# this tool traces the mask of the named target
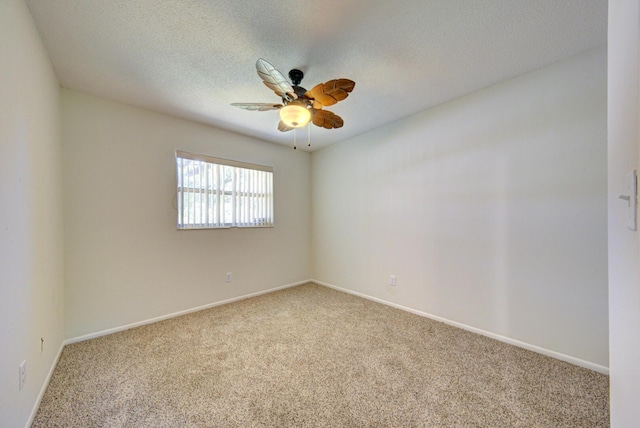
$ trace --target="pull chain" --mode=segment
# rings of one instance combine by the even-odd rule
[[[293,128],[294,141],[294,145],[293,147],[295,151],[297,149],[296,136],[296,128]]]
[[[310,122],[307,124],[308,134],[308,147],[311,147],[310,138],[310,127],[311,123]]]

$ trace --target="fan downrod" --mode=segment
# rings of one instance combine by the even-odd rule
[[[304,74],[301,70],[297,69],[293,69],[289,71],[289,76],[293,85],[298,86],[301,82],[304,76]]]

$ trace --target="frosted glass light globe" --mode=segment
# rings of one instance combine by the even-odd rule
[[[287,125],[294,128],[301,127],[305,126],[310,121],[311,115],[310,111],[302,105],[298,104],[294,102],[280,109],[280,117],[283,122]]]

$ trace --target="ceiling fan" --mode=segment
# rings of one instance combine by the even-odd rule
[[[233,106],[252,111],[280,110],[281,121],[278,125],[278,129],[284,132],[307,125],[310,120],[314,125],[327,129],[341,128],[344,123],[342,117],[322,108],[334,104],[345,99],[355,86],[355,82],[345,78],[331,80],[323,84],[319,84],[309,90],[299,86],[304,76],[303,72],[297,69],[292,69],[289,73],[291,83],[272,65],[263,59],[257,59],[256,68],[265,85],[274,91],[282,100],[282,104],[260,103],[232,103]]]

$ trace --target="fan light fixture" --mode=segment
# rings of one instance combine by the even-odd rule
[[[236,107],[251,111],[262,111],[279,110],[281,119],[276,128],[281,132],[293,131],[294,141],[294,150],[296,146],[296,138],[295,129],[307,126],[311,121],[316,126],[326,129],[335,129],[340,128],[344,125],[343,118],[323,108],[332,105],[347,98],[355,86],[355,82],[344,78],[328,80],[325,84],[321,83],[308,90],[299,86],[305,74],[300,69],[292,69],[289,73],[290,83],[282,73],[261,57],[256,63],[256,70],[265,85],[282,99],[282,104],[264,103],[231,103]],[[307,141],[310,148],[310,125],[307,129]]]
[[[285,106],[280,109],[280,117],[283,122],[287,125],[291,127],[296,128],[303,127],[307,125],[311,118],[311,113],[305,106],[300,103],[294,101]]]

